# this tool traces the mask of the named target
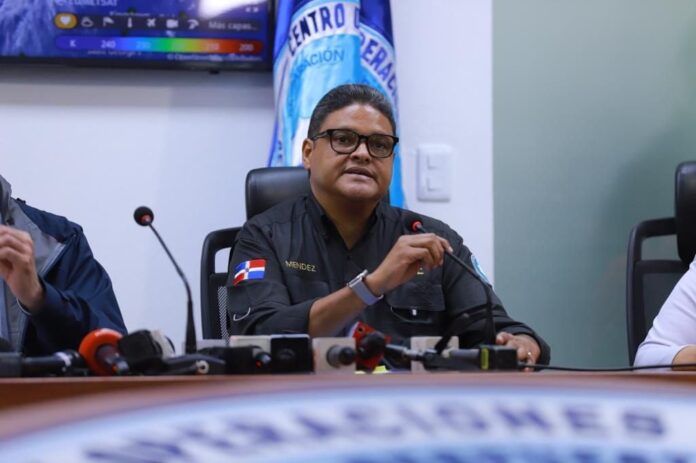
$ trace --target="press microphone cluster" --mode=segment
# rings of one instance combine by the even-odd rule
[[[387,351],[393,355],[412,362],[412,365],[420,363],[426,371],[515,371],[520,369],[516,349],[494,345],[481,345],[475,348],[465,349],[444,349],[441,353],[434,349],[417,350],[395,345],[387,345]]]
[[[317,338],[311,339],[307,334],[288,334],[286,335],[252,336],[231,336],[229,342],[230,348],[253,348],[256,363],[251,365],[251,369],[240,371],[239,364],[236,368],[236,373],[268,373],[272,374],[324,372],[346,372],[350,370],[354,371],[355,354],[354,343],[351,338]]]
[[[109,329],[99,329],[89,333],[80,344],[79,352],[67,350],[40,357],[23,357],[20,353],[8,352],[0,353],[0,377],[53,376],[85,376],[89,374],[100,376],[163,375],[192,375],[318,373],[354,374],[356,370],[372,372],[386,356],[411,362],[412,371],[449,371],[514,370],[518,366],[515,350],[498,346],[482,346],[476,349],[459,349],[455,338],[442,353],[431,348],[439,338],[412,338],[410,348],[391,344],[388,336],[360,322],[351,337],[318,338],[310,339],[309,335],[232,336],[228,344],[223,340],[217,340],[218,345],[203,348],[193,354],[175,355],[171,342],[157,331],[141,330],[125,335]],[[0,349],[9,350],[9,344],[0,339]]]
[[[178,375],[201,374],[225,374],[225,362],[218,358],[200,353],[176,355],[172,344],[167,338],[158,331],[142,330],[136,331],[124,336],[114,330],[106,329],[100,329],[90,333],[85,337],[80,346],[80,352],[93,374],[101,376],[122,375]]]
[[[516,349],[494,345],[481,345],[475,348],[467,349],[460,349],[458,338],[422,337],[411,337],[410,342],[410,348],[390,343],[391,338],[364,323],[360,322],[356,326],[353,335],[356,341],[358,356],[357,363],[366,369],[371,370],[384,358],[400,361],[406,363],[410,362],[412,372],[455,371],[475,371],[504,370],[511,371],[520,369]],[[437,347],[444,342],[444,348],[438,351]]]
[[[199,354],[176,356],[170,341],[157,331],[142,330],[131,333],[125,336],[114,330],[104,328],[95,330],[87,334],[80,343],[79,352],[74,350],[63,350],[50,355],[31,357],[25,356],[18,352],[12,352],[12,347],[6,340],[0,339],[0,377],[86,376],[88,375],[105,376],[202,374],[224,374],[224,361],[215,357]]]

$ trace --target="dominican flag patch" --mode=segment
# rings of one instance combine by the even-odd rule
[[[264,259],[255,259],[242,262],[235,267],[233,283],[234,286],[245,280],[260,279],[264,279],[266,260]]]

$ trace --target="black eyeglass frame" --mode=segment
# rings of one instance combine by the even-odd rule
[[[393,155],[396,146],[399,140],[398,137],[386,134],[377,133],[369,135],[362,135],[350,129],[327,129],[309,138],[314,141],[320,138],[328,137],[331,148],[338,154],[349,155],[355,152],[362,143],[364,142],[370,156],[379,159],[386,159]],[[358,137],[358,142],[351,151],[338,151],[333,145],[333,141],[332,137],[333,133],[338,131],[347,132],[354,134]],[[388,155],[384,156],[378,156],[372,153],[370,147],[369,138],[373,136],[387,137],[393,139],[393,144]]]

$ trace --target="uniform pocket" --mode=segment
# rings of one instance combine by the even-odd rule
[[[438,323],[446,308],[441,284],[432,284],[425,282],[409,282],[385,294],[385,301],[390,307],[391,312],[402,321],[415,324],[429,324]]]

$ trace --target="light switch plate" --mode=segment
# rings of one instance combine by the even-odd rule
[[[450,186],[452,159],[453,151],[451,146],[442,144],[424,144],[417,147],[417,170],[416,174],[417,194],[418,201],[435,201],[446,202],[451,199],[451,191]]]

